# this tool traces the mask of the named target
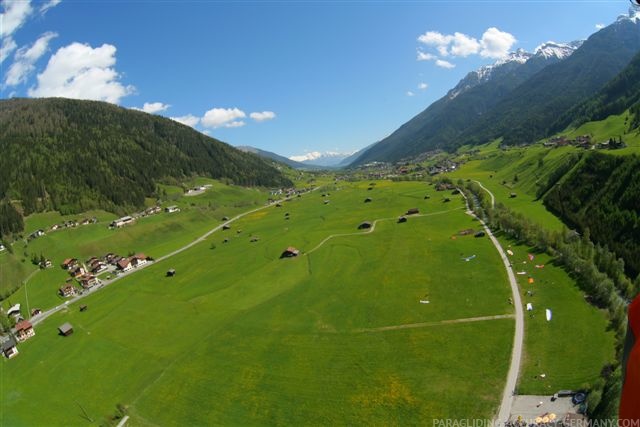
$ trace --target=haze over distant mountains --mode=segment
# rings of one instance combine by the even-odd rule
[[[560,120],[568,111],[587,100],[619,74],[640,50],[640,18],[634,8],[626,15],[621,15],[615,22],[593,34],[586,40],[567,43],[546,42],[530,53],[519,50],[493,64],[471,72],[444,96],[382,140],[364,151],[352,164],[359,165],[374,161],[396,161],[435,149],[453,150],[464,144],[478,145],[499,138],[509,145],[530,143],[563,129],[567,124],[567,118]]]

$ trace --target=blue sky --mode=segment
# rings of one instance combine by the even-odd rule
[[[588,1],[526,1],[302,2],[134,1],[26,1],[2,0],[1,97],[56,96],[103,100],[131,108],[141,108],[186,122],[198,129],[233,145],[249,145],[289,156],[314,151],[353,151],[380,140],[445,93],[470,71],[495,61],[501,54],[520,48],[530,51],[545,41],[567,42],[588,37],[601,24],[607,25],[629,8],[628,0]]]

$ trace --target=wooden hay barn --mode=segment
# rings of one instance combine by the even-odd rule
[[[410,215],[419,214],[419,209],[417,208],[411,208],[407,210],[406,215]]]
[[[286,258],[295,257],[299,255],[299,250],[298,250],[294,247],[290,246],[281,254],[280,258]]]
[[[372,227],[372,223],[368,221],[364,221],[366,222],[362,222],[358,227],[358,229],[370,229]]]
[[[67,322],[66,322],[58,328],[60,335],[67,336],[71,335],[73,332],[73,328],[71,324]]]

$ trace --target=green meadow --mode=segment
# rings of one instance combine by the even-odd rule
[[[527,274],[516,274],[523,304],[531,303],[533,310],[525,312],[525,342],[518,389],[518,394],[550,395],[561,389],[580,389],[589,388],[599,378],[602,367],[614,361],[615,338],[612,331],[608,330],[606,312],[586,303],[583,293],[562,268],[554,265],[551,258],[545,253],[535,253],[532,248],[517,244],[515,241],[500,237],[502,247],[513,251],[514,255],[510,257],[515,273],[523,271]],[[552,313],[551,321],[546,321],[545,309],[550,309]],[[534,261],[529,260],[528,254],[534,255]],[[529,278],[533,278],[533,283],[529,283]],[[536,269],[536,265],[545,267]]]
[[[193,185],[211,184],[211,188],[199,195],[191,197],[181,197],[163,202],[161,206],[178,205],[182,211],[175,213],[162,213],[138,219],[135,224],[114,230],[107,227],[116,215],[95,210],[81,215],[63,216],[55,212],[36,214],[27,217],[25,226],[28,233],[38,229],[48,229],[53,225],[69,219],[81,219],[94,216],[99,219],[99,223],[52,231],[25,244],[21,241],[15,244],[14,255],[0,252],[0,264],[3,287],[10,288],[26,279],[32,273],[27,283],[2,303],[4,307],[17,303],[33,308],[47,309],[65,301],[56,292],[69,276],[59,267],[65,258],[77,258],[82,261],[94,256],[101,256],[109,252],[125,256],[131,253],[142,252],[154,258],[167,254],[189,243],[221,223],[224,216],[232,216],[249,209],[264,205],[269,197],[267,192],[227,185],[210,179],[200,178]],[[31,255],[42,256],[52,260],[53,268],[41,270],[31,264]]]
[[[437,417],[492,417],[499,402],[509,363],[515,322],[509,317],[468,322],[463,319],[513,314],[506,275],[490,240],[456,235],[460,230],[479,227],[464,211],[460,195],[447,204],[426,183],[394,183],[378,181],[371,191],[366,184],[338,184],[328,193],[322,189],[249,215],[184,252],[137,272],[82,300],[89,310],[80,313],[76,304],[37,325],[37,336],[19,346],[20,356],[2,363],[2,417],[6,425],[67,425],[104,423],[120,404],[125,405],[134,425],[271,424],[418,424]],[[397,217],[415,206],[425,216],[410,216],[406,223],[397,224]],[[69,337],[58,336],[56,328],[68,320],[76,331]],[[297,258],[278,259],[288,245],[302,250]],[[375,231],[368,233],[356,228],[364,220],[375,222]],[[169,267],[177,271],[175,278],[164,277]],[[462,258],[477,255],[468,262]]]
[[[608,324],[606,313],[588,304],[574,280],[546,254],[534,253],[532,249],[504,237],[499,238],[504,249],[511,248],[514,253],[512,260],[514,272],[523,272],[527,274],[516,274],[523,303],[531,303],[534,309],[525,313],[525,343],[518,387],[518,394],[551,394],[561,389],[578,389],[587,388],[599,378],[602,367],[614,360],[614,335],[607,330]],[[568,154],[582,150],[572,147],[549,149],[539,144],[525,148],[515,148],[504,151],[498,148],[498,142],[480,148],[479,159],[468,161],[450,177],[477,180],[494,194],[496,202],[502,203],[517,212],[551,230],[559,230],[564,226],[560,220],[548,211],[535,196],[538,182],[546,179],[547,175],[561,163]],[[546,322],[545,311],[548,307],[552,312],[552,321]],[[529,252],[535,255],[533,263],[528,258]],[[586,133],[584,129],[572,137]],[[529,284],[529,277],[533,278],[534,284]],[[517,193],[515,198],[510,197],[512,192]],[[535,265],[545,265],[536,269]]]

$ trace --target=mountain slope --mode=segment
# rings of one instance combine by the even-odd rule
[[[534,54],[519,50],[508,57],[493,64],[471,72],[442,98],[432,104],[425,110],[403,125],[393,133],[361,154],[354,165],[375,161],[396,161],[402,158],[438,148],[446,148],[454,144],[461,132],[478,121],[501,100],[505,98],[517,87],[546,67],[561,60],[572,53],[580,43],[564,45],[550,42],[539,47]]]
[[[632,17],[622,16],[616,22],[594,34],[572,55],[560,62],[549,66],[520,86],[479,121],[465,131],[460,137],[459,144],[480,144],[503,136],[503,143],[508,145],[524,143],[530,143],[554,132],[552,124],[569,109],[593,95],[622,70],[640,50],[640,21]]]
[[[471,73],[446,95],[360,156],[354,164],[361,164],[373,161],[394,161],[438,148],[450,150],[465,144],[477,145],[502,137],[505,144],[529,143],[558,130],[551,125],[566,111],[592,96],[620,72],[640,49],[640,18],[631,10],[629,16],[623,15],[616,22],[592,35],[578,48],[576,44],[562,45],[548,43],[539,47],[533,55],[520,52],[513,53],[510,58]]]
[[[255,154],[262,158],[267,159],[281,163],[285,164],[293,168],[300,169],[309,169],[313,168],[312,166],[299,162],[292,160],[288,158],[269,151],[262,150],[254,147],[248,146],[238,146],[237,149],[244,152],[251,153]]]
[[[576,127],[586,122],[602,120],[611,115],[620,114],[629,108],[637,110],[640,105],[640,53],[638,53],[621,73],[608,83],[593,97],[581,104],[571,109],[557,120],[551,128],[555,130],[561,130],[570,125]],[[637,127],[638,123],[632,123],[632,126]]]
[[[123,108],[101,102],[52,98],[48,99],[15,99],[0,101],[0,200],[21,200],[25,214],[44,209],[55,209],[67,214],[97,207],[113,211],[142,206],[145,197],[154,194],[157,180],[176,179],[198,174],[216,178],[226,178],[243,185],[281,185],[289,183],[277,170],[269,166],[256,156],[241,152],[225,144],[169,119]]]

